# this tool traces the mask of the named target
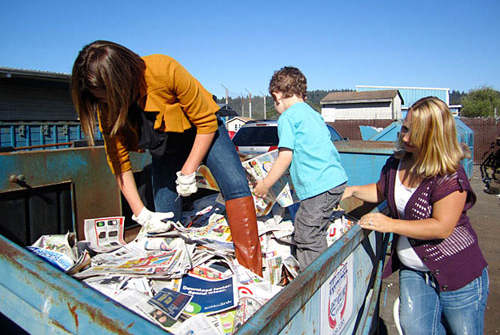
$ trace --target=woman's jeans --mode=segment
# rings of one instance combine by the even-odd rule
[[[167,143],[167,153],[160,158],[153,158],[152,163],[152,184],[154,197],[155,211],[160,212],[174,212],[174,220],[179,220],[182,209],[182,197],[178,196],[176,189],[176,172],[180,171],[190,153],[196,134],[196,129],[193,125],[192,129],[180,134],[169,133]],[[246,175],[238,155],[223,123],[219,120],[219,127],[215,134],[214,140],[203,162],[210,170],[214,177],[225,200],[229,200],[249,196],[251,196]]]
[[[489,281],[487,268],[483,269],[483,274],[461,289],[453,291],[440,291],[435,278],[428,272],[424,272],[403,268],[400,271],[400,322],[404,334],[483,334],[484,322],[484,314],[488,292]]]

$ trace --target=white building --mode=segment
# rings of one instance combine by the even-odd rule
[[[234,117],[226,121],[226,127],[231,138],[234,136],[234,135],[240,128],[243,125],[248,121],[253,120],[253,119],[247,117],[243,117],[237,116],[239,117]]]
[[[398,120],[402,118],[401,107],[403,103],[403,99],[398,90],[380,90],[378,91],[350,92],[334,92],[330,93],[321,100],[321,114],[326,122],[334,122],[337,120],[360,120],[367,119],[371,120],[376,119],[383,119]]]

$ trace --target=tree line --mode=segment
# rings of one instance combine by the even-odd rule
[[[453,90],[450,91],[450,105],[462,105],[461,115],[465,117],[500,117],[500,92],[488,86],[473,89],[468,92]],[[234,98],[228,97],[228,104],[242,116],[257,119],[277,119],[279,115],[274,108],[274,104],[270,96],[263,96],[241,97]],[[321,106],[320,101],[328,94],[332,92],[351,92],[354,90],[346,89],[339,90],[313,90],[307,92],[307,103],[313,108],[319,112],[321,111]],[[218,98],[217,103],[226,103],[225,98]]]
[[[273,120],[277,119],[279,115],[275,110],[273,101],[270,95],[268,95],[264,98],[263,96],[252,96],[250,101],[249,96],[245,97],[228,98],[228,104],[243,117],[250,117],[254,119],[269,119]],[[315,90],[307,91],[307,103],[318,112],[322,111],[320,101],[328,94],[332,92],[349,92],[354,91],[349,89],[342,89],[340,90]],[[217,98],[217,103],[226,103],[225,98]],[[265,110],[264,107],[264,100],[265,102]],[[264,116],[264,111],[266,112]]]

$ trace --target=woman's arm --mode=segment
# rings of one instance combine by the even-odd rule
[[[139,195],[133,174],[131,170],[122,173],[115,176],[120,189],[122,193],[126,199],[132,211],[135,216],[139,216],[139,215],[144,207],[144,205]]]
[[[363,216],[360,220],[360,226],[365,229],[374,230],[381,232],[390,232],[409,237],[423,240],[438,239],[444,239],[450,236],[459,220],[465,204],[467,192],[456,191],[441,199],[433,204],[432,217],[427,219],[419,220],[399,220],[390,218],[380,213],[369,213]]]
[[[196,171],[205,157],[212,143],[215,133],[214,131],[213,133],[203,134],[196,134],[194,142],[191,151],[181,170],[181,173],[186,176],[191,174]]]

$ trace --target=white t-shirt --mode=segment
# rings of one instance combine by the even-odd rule
[[[428,267],[423,263],[414,250],[409,242],[408,237],[400,235],[397,245],[397,250],[398,256],[401,262],[406,266],[412,269],[420,271],[429,271]],[[403,185],[399,177],[400,163],[396,177],[395,188],[395,200],[397,209],[400,217],[403,218],[406,205],[411,196],[415,192],[416,188],[409,188]]]

